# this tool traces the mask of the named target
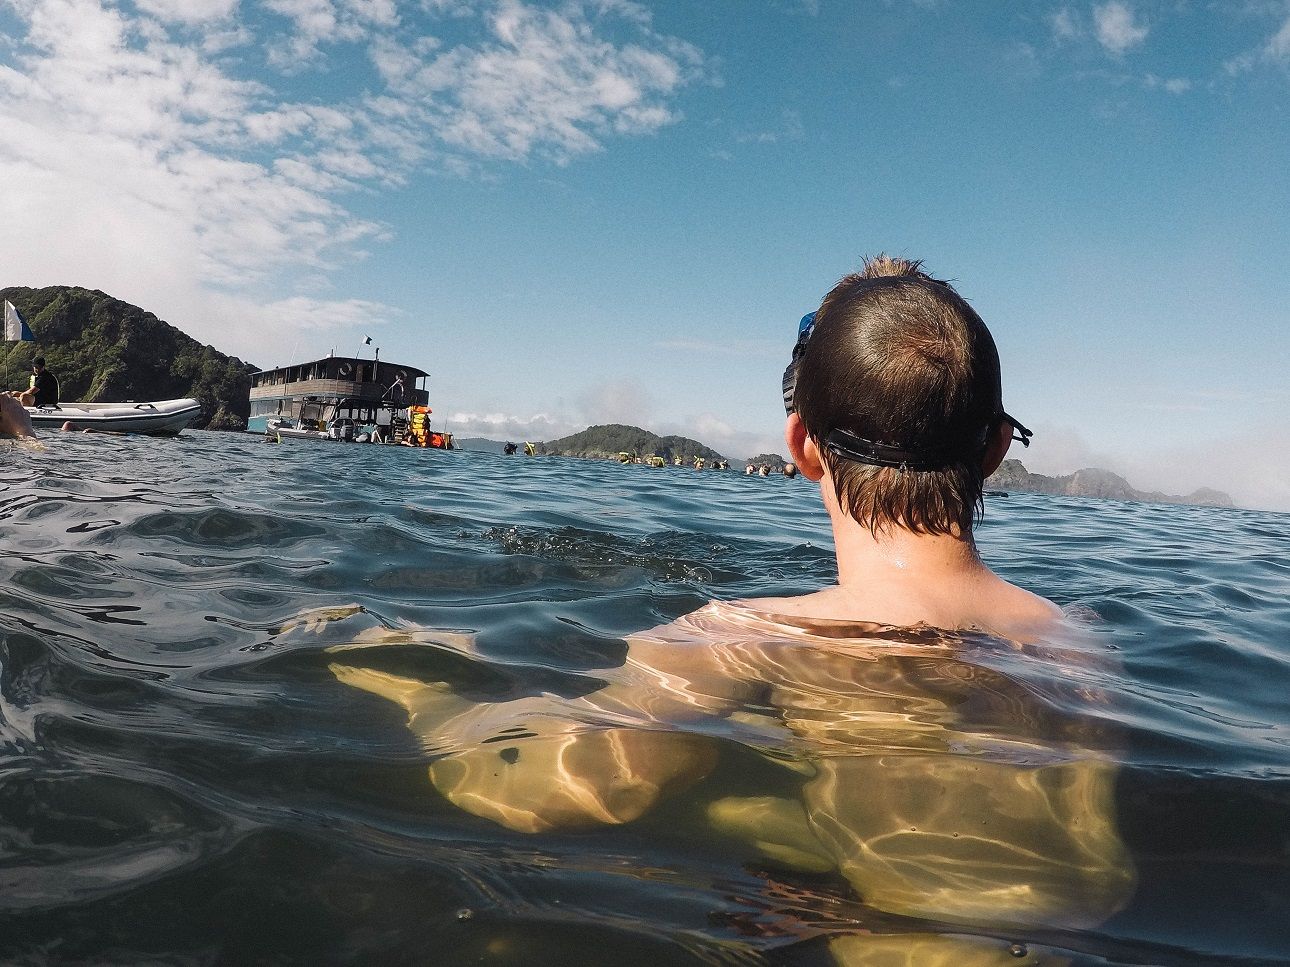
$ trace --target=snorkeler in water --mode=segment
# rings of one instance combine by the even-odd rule
[[[5,394],[0,394],[0,436],[5,436],[17,439],[35,439],[37,435],[33,428],[29,414],[21,402],[15,397]]]
[[[436,755],[428,775],[437,792],[461,809],[513,830],[532,833],[629,822],[713,773],[719,754],[713,730],[748,748],[772,750],[796,791],[753,795],[710,794],[705,816],[714,830],[780,869],[840,875],[869,908],[911,919],[891,932],[842,932],[829,942],[833,959],[844,967],[984,967],[1019,962],[1001,939],[1029,926],[1061,929],[1101,922],[1132,895],[1135,873],[1115,823],[1115,765],[1096,751],[1102,738],[1061,720],[1018,683],[991,667],[992,655],[1052,655],[1062,615],[1057,606],[996,576],[980,558],[972,535],[984,484],[1015,438],[1027,444],[1030,433],[1003,410],[999,360],[992,337],[976,312],[948,285],[925,274],[918,263],[879,257],[839,282],[803,323],[784,381],[787,447],[803,478],[819,484],[835,540],[837,583],[802,595],[710,604],[667,625],[632,636],[623,666],[596,672],[600,688],[567,700],[546,693],[482,703],[445,682],[424,682],[365,664],[364,649],[408,634],[375,630],[368,642],[336,647],[336,678],[402,705],[413,733]],[[943,932],[945,923],[971,926],[966,936]],[[1059,966],[1066,959],[1046,956],[1024,962]],[[453,644],[467,655],[476,647],[468,636]]]
[[[999,357],[992,336],[979,316],[951,286],[922,272],[920,263],[879,256],[839,282],[804,322],[784,382],[786,444],[802,476],[817,483],[835,535],[838,583],[805,596],[751,602],[766,611],[819,618],[862,620],[903,627],[924,624],[943,629],[976,628],[1023,639],[1061,615],[1054,604],[1001,580],[982,562],[973,539],[973,523],[982,506],[983,481],[1000,465],[1014,438],[1028,446],[1030,433],[1003,410]]]

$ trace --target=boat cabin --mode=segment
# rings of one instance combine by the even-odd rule
[[[369,405],[375,410],[383,400],[398,407],[428,406],[428,392],[424,386],[430,375],[417,367],[395,362],[332,355],[321,359],[264,371],[253,375],[250,393],[250,417],[247,430],[263,433],[269,419],[320,419],[320,409],[344,400],[357,407]],[[402,375],[402,399],[394,399],[400,392],[394,383]]]

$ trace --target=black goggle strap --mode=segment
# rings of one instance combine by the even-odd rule
[[[829,432],[824,439],[824,447],[837,456],[848,461],[879,467],[888,467],[918,472],[944,470],[961,460],[961,453],[942,450],[911,450],[898,446],[865,439],[845,430],[836,429]]]
[[[1001,419],[1009,423],[1016,432],[1012,436],[1013,441],[1020,442],[1023,446],[1028,448],[1030,444],[1030,439],[1033,435],[1033,432],[1021,424],[1014,418],[1009,415],[1006,412],[1001,414]]]
[[[837,456],[852,462],[881,467],[888,467],[920,472],[944,470],[964,460],[964,452],[960,447],[916,450],[866,439],[845,430],[834,429],[825,436],[824,447]],[[1032,432],[1006,413],[999,417],[999,421],[1006,421],[1016,432],[1012,438],[1028,447]],[[978,452],[983,451],[991,432],[984,427],[976,446]]]

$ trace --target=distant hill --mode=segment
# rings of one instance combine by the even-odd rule
[[[1202,488],[1183,496],[1169,495],[1154,491],[1138,491],[1121,477],[1109,471],[1095,468],[1084,469],[1068,475],[1053,477],[1032,473],[1017,459],[1009,459],[985,482],[988,489],[1218,507],[1233,507],[1230,496],[1218,490]],[[699,442],[680,436],[659,436],[636,426],[611,424],[596,426],[560,439],[537,444],[537,453],[598,459],[617,459],[620,451],[639,456],[658,454],[670,463],[678,453],[687,464],[696,456],[719,460],[727,459]],[[747,462],[768,465],[773,472],[780,472],[786,459],[776,453],[763,453],[750,458]],[[499,446],[492,441],[480,441]]]
[[[768,466],[772,472],[780,473],[787,462],[785,458],[776,453],[763,453],[749,458],[747,462],[759,467],[763,465]]]
[[[1229,494],[1208,488],[1201,488],[1186,496],[1167,495],[1156,491],[1146,492],[1135,489],[1123,478],[1109,471],[1096,468],[1082,469],[1072,474],[1055,477],[1032,473],[1026,469],[1019,459],[1007,459],[986,482],[986,488],[1049,494],[1221,507],[1230,507],[1234,505]]]
[[[149,312],[97,291],[71,286],[37,288],[13,287],[0,289],[0,299],[12,302],[24,316],[37,341],[0,344],[0,388],[26,388],[32,359],[41,354],[60,383],[60,398],[65,402],[152,401],[187,397],[197,399],[204,409],[196,428],[231,430],[246,429],[251,377],[259,369],[202,344]]]
[[[618,424],[591,426],[586,430],[556,440],[538,443],[536,447],[538,454],[569,456],[596,459],[617,459],[620,452],[627,452],[635,456],[659,455],[670,463],[677,457],[688,463],[698,456],[711,460],[725,460],[722,455],[697,441],[678,435],[660,436],[638,427]]]

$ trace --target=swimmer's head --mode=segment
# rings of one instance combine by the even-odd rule
[[[841,509],[874,532],[898,525],[922,534],[967,532],[982,506],[983,461],[1003,422],[1013,423],[1002,411],[1000,365],[993,338],[976,312],[949,284],[923,273],[920,263],[881,255],[867,260],[861,272],[844,277],[823,299],[799,364],[793,404],[832,478]]]

